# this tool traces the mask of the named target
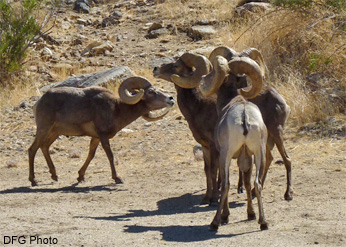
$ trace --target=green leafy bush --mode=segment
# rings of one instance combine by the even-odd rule
[[[7,0],[0,0],[0,84],[3,85],[6,78],[8,78],[10,74],[17,71],[21,68],[23,60],[25,57],[27,49],[40,34],[42,28],[47,24],[46,17],[44,22],[39,23],[36,18],[36,14],[38,14],[42,4],[45,3],[44,0],[23,0],[19,2],[11,2]],[[50,11],[49,18],[52,15]]]
[[[338,9],[341,9],[346,10],[346,1],[344,0],[326,0],[326,4],[330,6],[334,7]]]

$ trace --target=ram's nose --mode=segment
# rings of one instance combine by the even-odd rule
[[[153,74],[155,78],[156,77],[158,76],[159,67],[155,67],[153,70]]]
[[[168,98],[168,104],[171,106],[173,106],[175,102],[174,98],[171,96]]]

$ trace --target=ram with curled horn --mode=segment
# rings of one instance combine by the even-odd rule
[[[257,82],[262,81],[260,77],[264,77],[266,69],[262,54],[256,48],[250,48],[238,53],[227,47],[218,47],[209,55],[214,68],[211,73],[203,77],[200,87],[204,95],[210,95],[217,92],[217,107],[219,114],[223,107],[229,103],[231,99],[235,97],[237,93],[242,95],[259,108],[268,131],[268,136],[266,152],[266,164],[262,182],[262,187],[266,178],[267,172],[273,159],[271,151],[276,145],[285,165],[287,177],[287,187],[284,196],[285,200],[292,200],[293,196],[291,166],[291,161],[285,149],[283,135],[286,122],[290,112],[290,108],[286,103],[282,96],[272,86],[266,86],[260,91],[261,84]],[[238,191],[242,191],[242,172],[239,173]],[[251,79],[252,87],[248,87],[248,82],[244,74],[245,74]],[[232,56],[227,56],[222,59],[223,54],[230,54],[232,51]],[[223,79],[220,79],[223,75],[227,70],[227,75]],[[247,72],[244,70],[254,70],[250,74]],[[250,64],[251,66],[245,65]]]
[[[232,78],[232,75],[244,74],[250,77],[253,84],[245,89],[229,88],[229,99],[218,97],[218,101],[224,100],[224,106],[219,111],[219,120],[215,128],[215,137],[220,155],[219,160],[219,170],[221,181],[221,196],[219,205],[215,216],[210,226],[210,230],[217,230],[221,222],[228,223],[229,211],[228,196],[230,184],[229,179],[229,169],[232,159],[237,159],[240,172],[245,174],[244,180],[247,196],[247,209],[248,219],[251,220],[255,218],[255,214],[252,203],[251,186],[250,184],[253,164],[252,157],[253,154],[256,166],[255,191],[258,202],[259,214],[259,222],[262,230],[268,229],[268,225],[265,219],[261,194],[262,188],[261,181],[263,174],[265,162],[267,135],[267,130],[260,111],[256,105],[246,100],[247,99],[256,97],[260,92],[262,88],[263,75],[260,67],[256,62],[247,57],[233,57],[229,63],[226,58],[218,55],[213,62],[213,70],[210,74],[203,77],[201,85],[203,93],[207,95],[218,92],[226,77]]]
[[[201,204],[217,204],[219,196],[219,189],[217,183],[217,167],[219,154],[214,139],[214,130],[217,119],[216,100],[203,97],[198,88],[203,75],[208,74],[211,69],[211,65],[208,59],[204,56],[189,53],[185,53],[174,62],[156,67],[153,72],[154,76],[165,80],[174,83],[177,94],[177,101],[181,112],[187,121],[194,138],[202,147],[204,162],[204,168],[206,177],[207,189],[205,196],[202,200]]]
[[[172,96],[162,93],[156,88],[146,79],[142,77],[131,77],[122,82],[119,88],[119,93],[120,99],[117,99],[110,90],[100,87],[81,88],[65,87],[51,89],[44,94],[34,106],[34,114],[37,127],[35,140],[28,150],[29,156],[29,180],[33,186],[37,185],[34,173],[34,160],[37,150],[40,148],[47,162],[52,179],[57,181],[56,170],[49,153],[49,148],[54,141],[61,135],[72,136],[91,136],[88,157],[79,171],[78,183],[83,181],[85,173],[90,162],[93,158],[100,142],[108,158],[111,167],[112,177],[116,183],[122,183],[122,179],[117,174],[114,165],[114,157],[110,147],[109,139],[113,137],[123,128],[141,116],[146,119],[152,121],[162,118],[169,111],[165,111],[160,116],[154,117],[152,111],[170,107],[174,104],[174,100]]]

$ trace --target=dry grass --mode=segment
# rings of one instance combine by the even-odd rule
[[[346,19],[346,13],[342,9],[334,13],[332,9],[313,6],[312,15],[304,12],[281,9],[274,9],[265,13],[252,14],[245,17],[237,17],[234,10],[239,0],[228,1],[224,0],[192,0],[188,1],[180,0],[157,0],[155,8],[155,20],[175,25],[183,29],[205,19],[214,24],[219,31],[212,39],[193,43],[185,49],[207,45],[216,46],[220,44],[229,46],[239,51],[249,47],[256,47],[262,52],[268,68],[266,79],[267,83],[276,87],[284,97],[291,108],[291,123],[295,125],[302,125],[308,122],[324,121],[335,114],[345,111],[345,99],[346,79],[345,75],[346,61],[346,33],[342,26]],[[28,95],[37,95],[35,82],[35,78],[29,78],[26,86],[17,86],[15,91],[4,89],[1,94],[0,106],[13,105],[17,104]],[[72,67],[58,67],[51,70],[55,75],[55,80],[63,80],[74,74],[91,73],[91,68]],[[156,81],[152,76],[151,70],[143,62],[136,64],[131,64],[131,69],[136,68],[136,74],[147,78],[158,86]],[[308,82],[305,77],[313,73],[323,74],[323,79],[315,83]],[[179,42],[179,36],[170,36],[175,42]],[[338,97],[329,97],[333,94]]]
[[[346,33],[337,28],[338,22],[333,18],[322,18],[328,16],[325,12],[316,14],[314,18],[295,12],[279,9],[267,13],[259,17],[255,17],[251,20],[246,19],[247,25],[241,25],[241,19],[220,29],[226,34],[222,37],[222,43],[239,51],[249,47],[256,47],[262,52],[269,70],[266,82],[275,86],[288,102],[292,110],[291,118],[294,124],[300,125],[312,121],[324,121],[334,114],[345,111],[345,93],[346,83],[345,72],[346,64],[345,47]],[[323,75],[323,79],[315,83],[309,83],[305,77],[314,73],[319,73]],[[336,98],[331,96],[334,92],[338,94]]]
[[[2,109],[8,107],[12,107],[18,105],[24,101],[24,100],[29,98],[34,95],[39,95],[39,93],[38,89],[35,85],[34,83],[28,83],[24,84],[19,82],[17,83],[12,83],[14,84],[10,87],[3,87],[0,91],[0,109]]]
[[[158,5],[157,9],[161,16],[169,20],[178,20],[180,24],[186,24],[195,23],[199,21],[204,20],[214,21],[218,23],[227,21],[231,19],[233,15],[235,7],[239,0],[198,0],[200,1],[194,0],[187,1],[185,0],[167,0],[162,3]]]
[[[261,51],[265,59],[268,69],[266,82],[276,87],[284,97],[291,108],[291,119],[293,124],[301,125],[309,122],[324,121],[335,114],[345,111],[345,98],[346,80],[345,76],[346,60],[346,32],[341,28],[346,19],[346,12],[340,9],[335,13],[335,9],[327,8],[316,3],[311,8],[310,13],[299,11],[286,10],[278,8],[264,13],[252,14],[242,17],[236,17],[234,9],[238,1],[211,0],[193,1],[167,0],[158,5],[158,11],[163,18],[173,20],[182,25],[190,25],[204,19],[209,20],[214,20],[219,31],[210,43],[221,44],[234,48],[239,51],[249,47],[255,47]],[[317,72],[323,75],[323,80],[311,84],[307,83],[306,76]],[[337,93],[337,97],[329,97],[334,94]]]

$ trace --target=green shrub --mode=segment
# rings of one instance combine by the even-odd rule
[[[39,23],[36,18],[36,14],[42,9],[42,5],[45,4],[44,0],[23,0],[17,3],[6,0],[0,0],[0,84],[4,85],[5,79],[9,77],[10,74],[17,71],[21,68],[24,57],[25,59],[26,52],[37,36],[38,38],[43,28],[47,23],[45,19],[45,23]],[[51,17],[51,13],[47,16]]]
[[[346,10],[346,1],[344,0],[326,0],[326,4],[335,8],[340,9]]]

